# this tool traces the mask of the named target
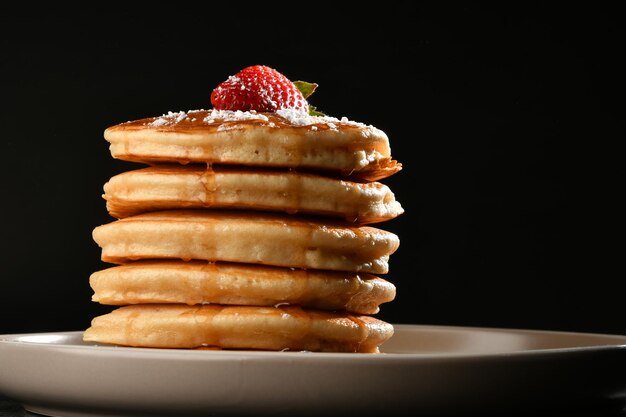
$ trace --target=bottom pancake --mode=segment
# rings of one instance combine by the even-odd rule
[[[282,304],[299,305],[306,308],[329,310],[346,310],[353,313],[374,314],[379,312],[379,304],[394,300],[396,287],[390,282],[366,273],[295,269],[247,264],[214,263],[198,261],[166,261],[148,260],[109,268],[93,273],[90,278],[90,284],[94,292],[92,300],[104,304],[120,305],[158,303],[251,305],[258,306],[272,306]]]
[[[308,310],[293,306],[276,307],[224,306],[215,305],[193,306],[177,304],[141,304],[121,307],[107,314],[94,318],[83,336],[84,341],[136,347],[167,348],[194,348],[215,346],[224,349],[246,349],[378,353],[380,345],[393,335],[393,325],[372,317],[316,310]]]

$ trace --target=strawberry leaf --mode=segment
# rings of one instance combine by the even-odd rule
[[[325,116],[325,114],[324,113],[320,111],[314,106],[309,105],[309,115],[312,116]]]
[[[293,82],[296,87],[302,94],[305,100],[312,95],[318,86],[319,85],[315,83],[311,83],[304,81],[297,81]],[[318,110],[316,107],[309,104],[309,115],[314,116],[325,116],[325,114]]]
[[[296,86],[296,87],[302,94],[305,99],[312,95],[315,90],[318,86],[319,85],[315,83],[311,83],[304,81],[296,81],[292,83]]]

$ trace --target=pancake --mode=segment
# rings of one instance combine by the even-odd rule
[[[388,187],[378,182],[360,183],[290,171],[275,171],[180,166],[176,167],[151,167],[125,172],[111,178],[104,186],[104,195],[109,213],[114,217],[121,218],[145,212],[186,208],[228,208],[281,211],[292,214],[296,212],[337,217],[362,224],[380,222],[394,218],[403,213],[403,209]]]
[[[194,259],[262,264],[288,267],[376,273],[381,274],[388,273],[388,258],[399,247],[399,238],[393,233],[368,226],[354,226],[344,222],[331,222],[327,220],[248,211],[192,210],[170,210],[136,215],[96,227],[93,231],[93,238],[102,249],[101,259],[106,262],[121,263],[143,259]]]
[[[395,286],[387,281],[366,273],[336,272],[273,267],[243,264],[211,263],[196,261],[183,262],[177,261],[140,261],[122,266],[116,266],[93,273],[90,278],[90,284],[94,292],[92,300],[102,304],[117,305],[155,303],[210,304],[272,306],[287,304],[298,305],[308,308],[331,310],[345,310],[349,312],[363,314],[374,314],[379,312],[379,304],[393,300],[395,296]]]
[[[388,137],[384,132],[372,126],[343,119],[309,116],[293,110],[280,110],[275,113],[268,113],[196,110],[131,121],[106,128],[104,138],[109,142],[112,156],[122,160],[147,163],[177,162],[182,164],[200,163],[312,169],[337,173],[343,176],[371,181],[388,177],[401,170],[401,164],[392,159]]]
[[[281,307],[223,306],[216,305],[192,306],[177,304],[141,304],[121,307],[107,314],[94,318],[90,326],[83,334],[84,341],[128,346],[160,348],[182,348],[217,347],[225,349],[299,350],[377,353],[381,344],[393,335],[393,325],[371,317],[316,310],[307,310],[292,306]]]

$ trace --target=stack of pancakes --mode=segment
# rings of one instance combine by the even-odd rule
[[[401,165],[391,158],[388,138],[381,130],[345,119],[309,116],[289,109],[270,113],[198,110],[127,122],[105,129],[113,158],[150,165],[112,177],[104,188],[108,212],[118,220],[95,228],[92,235],[102,250],[102,261],[118,265],[93,273],[90,279],[94,302],[122,306],[94,320],[84,334],[84,341],[146,347],[378,352],[378,347],[393,334],[393,326],[372,316],[379,312],[379,305],[395,298],[395,285],[375,275],[388,273],[388,259],[400,245],[397,235],[368,225],[392,219],[404,211],[389,188],[377,181],[401,170]]]

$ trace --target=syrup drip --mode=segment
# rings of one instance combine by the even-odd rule
[[[205,299],[208,301],[217,302],[214,300],[219,300],[224,294],[222,287],[219,283],[221,272],[216,262],[208,261],[202,264],[201,271],[203,272],[200,284],[198,286],[198,292],[204,295]]]
[[[288,174],[288,178],[286,194],[288,208],[285,210],[287,213],[292,215],[297,213],[300,209],[301,205],[301,200],[303,184],[302,183],[302,177],[297,174],[295,170],[290,169]]]
[[[293,293],[294,299],[294,303],[301,305],[308,302],[309,300],[306,294],[310,294],[310,287],[309,272],[305,269],[300,269],[292,268],[291,270],[294,277],[297,283],[297,290]]]
[[[349,315],[350,320],[355,323],[359,326],[359,338],[357,343],[356,341],[356,347],[355,351],[358,352],[361,350],[360,345],[367,339],[369,332],[367,326],[362,319],[357,316],[353,315]]]
[[[214,205],[216,200],[217,195],[218,187],[216,183],[216,175],[211,163],[207,163],[206,170],[201,174],[200,181],[204,188],[205,192],[204,199],[202,202],[205,207],[210,207]]]

